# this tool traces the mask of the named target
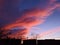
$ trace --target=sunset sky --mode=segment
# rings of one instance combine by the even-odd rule
[[[9,32],[12,34],[7,36],[11,37],[15,37],[12,35],[16,35],[14,36],[19,37],[19,35],[31,36],[31,34],[36,35],[37,34],[41,35],[41,38],[55,38],[60,37],[60,0],[8,0],[4,1],[6,0],[1,0],[0,3],[0,26],[1,30],[5,31],[3,33],[3,35],[8,32],[9,34]],[[49,32],[50,31],[52,32]]]

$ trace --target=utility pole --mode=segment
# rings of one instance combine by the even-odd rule
[[[21,45],[23,44],[23,39],[22,38],[24,37],[20,36],[19,39],[21,39]]]
[[[23,40],[21,38],[21,44],[23,44]]]
[[[37,36],[36,34],[36,45],[38,45]]]

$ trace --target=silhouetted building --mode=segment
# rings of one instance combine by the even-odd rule
[[[23,45],[36,45],[36,40],[34,39],[30,40],[25,40],[23,41]]]

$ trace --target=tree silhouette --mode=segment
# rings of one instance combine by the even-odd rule
[[[12,34],[10,33],[8,29],[8,31],[4,30],[0,30],[0,39],[8,39],[9,38],[8,35]]]

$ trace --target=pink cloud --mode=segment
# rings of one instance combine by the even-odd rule
[[[50,0],[50,3],[46,6],[49,6],[44,9],[38,9],[38,8],[27,11],[21,15],[24,15],[19,18],[17,18],[19,19],[14,22],[5,26],[2,28],[0,29],[5,30],[9,30],[16,27],[20,27],[23,26],[25,28],[27,29],[25,30],[20,31],[19,29],[19,34],[22,35],[27,35],[28,34],[31,27],[44,23],[44,22],[48,16],[50,16],[57,7],[60,7],[60,5],[55,3],[54,4],[54,6],[49,5],[52,4],[52,3],[56,1],[54,0]],[[16,33],[17,36],[15,37],[18,37],[18,35]],[[46,34],[48,33],[44,33],[42,34]],[[50,32],[50,31],[49,30],[49,32]],[[12,33],[12,35],[13,35],[13,34]]]
[[[41,38],[47,35],[51,35],[56,33],[59,32],[60,32],[60,27],[55,27],[57,28],[54,28],[50,30],[49,30],[41,33],[37,36]]]

